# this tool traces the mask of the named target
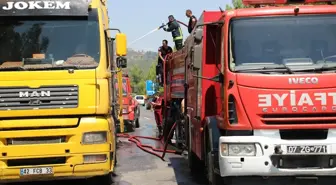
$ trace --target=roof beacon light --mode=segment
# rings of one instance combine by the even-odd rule
[[[313,3],[332,2],[336,2],[336,0],[242,0],[243,4],[246,5],[271,5],[288,4],[304,4]]]

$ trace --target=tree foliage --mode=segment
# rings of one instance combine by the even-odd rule
[[[134,93],[141,94],[145,94],[145,84],[144,73],[139,67],[136,63],[135,65],[131,65],[133,66],[129,69],[129,74],[131,82],[131,86]]]
[[[157,60],[153,61],[152,61],[149,69],[146,75],[143,71],[137,64],[133,65],[132,66],[129,70],[129,74],[131,81],[131,85],[134,93],[139,94],[146,94],[146,80],[152,80],[155,84],[156,82],[156,70]],[[161,92],[163,92],[163,87],[160,87],[158,85],[156,91]]]
[[[247,8],[245,7],[247,6],[243,5],[242,0],[232,0],[232,6],[228,4],[227,3],[225,9],[227,10],[236,9],[243,8]]]

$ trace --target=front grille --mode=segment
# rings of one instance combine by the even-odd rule
[[[74,85],[70,85],[66,86],[41,86],[40,88],[18,87],[0,87],[0,110],[18,110],[41,109],[49,109],[76,108],[78,105],[78,86]]]
[[[7,165],[8,167],[21,166],[25,166],[42,165],[60,164],[65,164],[66,162],[66,157],[52,157],[48,158],[40,158],[22,159],[11,159],[7,161]]]
[[[283,114],[261,115],[261,120],[264,124],[269,125],[275,125],[304,124],[336,124],[336,115],[335,113],[327,114],[316,113],[312,114]]]
[[[336,166],[336,160],[335,162],[336,156],[334,155],[275,155],[271,156],[272,165],[274,166],[281,169],[296,169],[298,168],[311,169],[335,168]]]
[[[53,144],[62,143],[66,142],[66,137],[64,136],[57,136],[53,137],[49,136],[51,137],[37,137],[19,138],[13,138],[7,139],[7,145],[26,145],[43,144]]]

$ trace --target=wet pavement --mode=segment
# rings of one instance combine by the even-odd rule
[[[187,160],[183,158],[183,156],[172,154],[166,154],[164,161],[157,157],[144,152],[126,139],[124,138],[119,138],[118,159],[118,164],[116,170],[115,185],[205,185],[204,179],[194,179],[190,174],[187,164]],[[154,117],[152,111],[143,109],[142,107],[141,112],[140,128],[137,129],[134,134],[144,136],[157,136],[157,131]],[[152,145],[161,148],[162,144],[152,140],[144,139],[143,138],[142,143]]]
[[[174,154],[166,154],[164,161],[157,157],[144,152],[133,143],[129,142],[126,138],[119,138],[117,156],[118,154],[118,162],[113,179],[114,183],[111,185],[206,185],[205,181],[203,176],[192,177],[189,171],[186,159],[182,156]],[[141,108],[141,112],[140,127],[132,134],[146,136],[157,136],[157,131],[153,112],[142,107]],[[92,181],[84,180],[73,180],[69,181],[40,182],[20,183],[15,183],[15,185],[56,185],[60,184],[64,185],[81,184],[93,185]],[[163,145],[155,141],[150,140],[146,140],[142,140],[143,143],[153,145],[159,148]]]

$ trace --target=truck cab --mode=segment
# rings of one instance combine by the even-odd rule
[[[115,125],[111,115],[112,100],[110,95],[114,86],[110,83],[115,75],[112,71],[119,67],[113,60],[115,50],[118,64],[125,63],[126,47],[126,36],[119,31],[115,36],[115,48],[113,42],[109,27],[107,9],[105,0],[95,0],[89,1],[79,0],[67,1],[63,0],[55,1],[2,1],[0,5],[0,17],[1,21],[0,32],[1,36],[0,67],[0,145],[2,153],[0,160],[0,183],[24,181],[28,180],[50,180],[74,178],[86,178],[95,177],[99,184],[109,184],[116,160],[116,134]]]
[[[251,184],[330,184],[335,181],[336,169],[334,161],[335,149],[335,88],[333,84],[335,80],[336,58],[334,53],[336,24],[335,20],[336,8],[331,1],[294,1],[242,0],[248,7],[234,10],[210,12],[204,11],[191,35],[186,39],[184,48],[170,55],[165,64],[165,101],[167,105],[165,117],[174,119],[180,122],[179,129],[175,131],[180,138],[182,146],[188,149],[188,161],[191,170],[195,172],[205,169],[210,184],[226,184],[230,185],[246,183]],[[179,115],[174,118],[170,115]],[[179,120],[179,116],[184,118]]]

